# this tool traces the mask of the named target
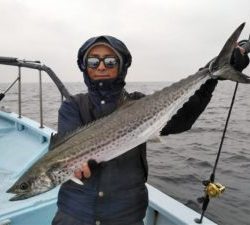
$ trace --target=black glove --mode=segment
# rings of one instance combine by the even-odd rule
[[[237,70],[241,72],[242,72],[242,70],[246,68],[248,66],[249,62],[249,58],[247,54],[242,55],[239,48],[235,48],[232,54],[231,61],[230,59],[230,64]]]
[[[5,96],[5,94],[1,93],[0,94],[0,102]]]
[[[90,174],[88,175],[93,176],[97,170],[99,165],[96,160],[92,159],[91,159],[87,161],[90,173]],[[82,178],[80,180],[84,183],[86,182],[89,177],[85,177],[85,175],[83,171],[80,173],[82,174]]]
[[[91,171],[91,172],[97,169],[99,164],[98,164],[96,160],[92,159],[88,160],[88,165]]]

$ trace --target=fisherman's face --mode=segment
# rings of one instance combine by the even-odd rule
[[[118,75],[118,70],[119,64],[117,63],[118,64],[112,66],[112,63],[114,63],[114,58],[117,62],[118,58],[112,49],[107,46],[103,45],[98,45],[93,47],[90,51],[88,55],[87,60],[90,59],[96,60],[96,58],[101,60],[99,65],[94,68],[87,66],[87,72],[89,77],[93,80],[113,79],[117,77]],[[105,66],[105,64],[103,60],[105,60],[105,57],[108,63],[108,66]]]

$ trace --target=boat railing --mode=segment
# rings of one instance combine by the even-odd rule
[[[1,57],[0,55],[0,65],[17,66],[18,68],[18,73],[17,77],[5,91],[5,92],[0,94],[0,101],[16,82],[18,82],[18,117],[22,119],[22,103],[21,99],[22,95],[21,96],[22,90],[22,67],[27,68],[38,70],[39,80],[39,92],[40,112],[40,128],[44,128],[43,117],[43,104],[42,95],[43,97],[42,88],[42,71],[46,72],[55,84],[61,94],[61,100],[65,99],[69,99],[71,95],[67,89],[52,69],[43,64],[39,61],[22,60],[17,58],[11,57]]]

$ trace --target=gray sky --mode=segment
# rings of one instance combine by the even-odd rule
[[[116,0],[0,0],[0,42],[1,56],[17,57],[21,59],[39,60],[54,70],[63,81],[82,81],[82,76],[76,65],[76,57],[78,49],[85,40],[93,36],[106,34],[115,36],[123,41],[131,51],[133,58],[133,62],[128,72],[127,81],[175,81],[193,73],[213,57],[217,55],[227,39],[237,26],[243,22],[247,23],[240,39],[247,39],[250,32],[250,0],[126,0],[122,1]],[[16,69],[0,66],[0,82],[12,81],[16,75]],[[26,75],[23,80],[28,81],[38,80],[25,69]],[[250,70],[246,69],[246,73],[250,74]]]

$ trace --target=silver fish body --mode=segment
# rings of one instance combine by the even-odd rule
[[[204,69],[163,89],[134,102],[130,102],[122,106],[111,114],[88,125],[78,130],[72,134],[45,155],[39,160],[25,173],[19,179],[8,191],[17,195],[9,200],[15,201],[28,198],[35,195],[45,192],[66,181],[71,177],[75,169],[80,168],[83,163],[91,159],[95,159],[98,162],[108,161],[128,151],[134,147],[148,140],[148,138],[156,132],[161,130],[171,118],[195,92],[202,84],[212,77],[227,79],[244,83],[250,83],[249,78],[241,73],[234,70],[230,65],[230,58],[236,42],[245,24],[241,24],[231,36],[228,40],[223,49],[215,61],[212,67]]]

